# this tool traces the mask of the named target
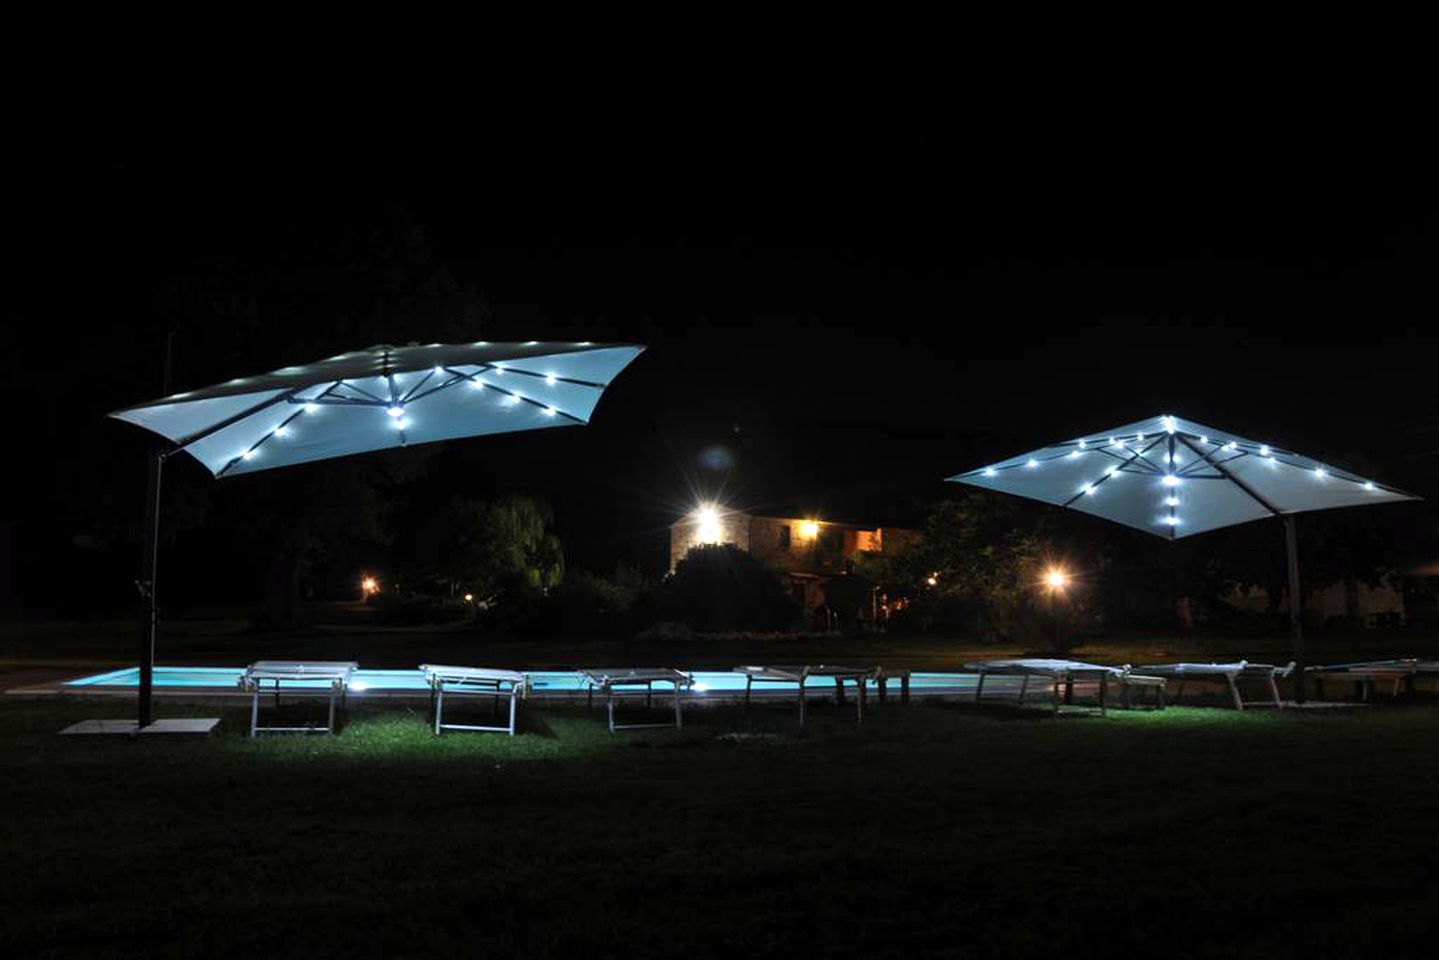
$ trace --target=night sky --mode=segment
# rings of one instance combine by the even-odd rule
[[[374,249],[397,245],[469,291],[476,340],[629,340],[650,348],[608,391],[591,426],[448,445],[435,468],[452,491],[526,491],[552,500],[571,561],[604,569],[623,557],[659,572],[664,528],[701,496],[760,511],[804,509],[832,519],[916,522],[926,501],[958,494],[942,477],[1051,441],[1167,412],[1349,466],[1432,499],[1439,495],[1439,405],[1434,384],[1433,177],[1420,64],[1399,54],[1224,37],[1185,44],[1080,53],[1048,70],[966,57],[913,70],[748,65],[749,83],[678,84],[668,73],[633,70],[624,83],[527,83],[463,71],[353,80],[344,70],[240,82],[101,68],[33,82],[21,97],[10,143],[22,170],[11,184],[18,251],[10,378],[22,388],[7,464],[13,479],[5,534],[13,563],[58,563],[73,538],[138,523],[143,479],[142,434],[102,415],[159,394],[165,330],[175,329],[174,392],[374,343],[345,321],[380,283]],[[180,457],[174,483],[214,483]],[[213,496],[244,498],[247,479],[221,482]],[[433,340],[426,330],[392,329],[392,342]],[[1412,507],[1416,523],[1435,523],[1428,505]]]

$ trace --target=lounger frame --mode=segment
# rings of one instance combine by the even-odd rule
[[[1061,703],[1072,701],[1073,684],[1077,681],[1097,679],[1099,686],[1099,708],[1101,716],[1107,716],[1108,683],[1123,677],[1126,671],[1122,668],[1073,661],[1033,658],[1019,658],[965,663],[963,669],[973,671],[978,675],[974,696],[975,703],[981,703],[986,676],[1020,676],[1022,681],[1017,702],[1023,706],[1031,677],[1037,676],[1053,682],[1053,713],[1059,714]]]
[[[694,684],[691,674],[668,668],[612,668],[583,670],[579,672],[587,688],[587,703],[592,707],[594,691],[599,690],[606,698],[609,731],[661,728],[683,729],[683,693]],[[616,699],[644,697],[647,708],[651,707],[655,683],[670,684],[674,711],[674,723],[617,723],[615,716]]]
[[[336,726],[337,699],[343,711],[349,679],[359,665],[354,662],[320,661],[259,661],[249,666],[240,680],[240,687],[252,694],[249,737],[254,740],[261,732],[333,733]],[[271,682],[275,708],[280,705],[282,683],[286,681],[312,681],[329,680],[327,721],[325,726],[259,726],[259,702],[265,681]]]
[[[879,667],[871,668],[819,665],[778,666],[774,665],[748,665],[736,667],[734,671],[746,675],[744,705],[745,717],[749,716],[752,688],[755,683],[796,684],[797,690],[799,725],[804,727],[807,717],[806,681],[811,677],[828,677],[834,680],[835,702],[842,705],[844,701],[844,682],[849,681],[855,683],[857,722],[863,723],[867,692],[866,685],[871,679],[881,684],[886,679]],[[902,697],[908,699],[909,676],[907,671],[897,675],[901,681]]]
[[[434,735],[439,737],[444,730],[478,732],[505,732],[512,737],[517,733],[517,702],[528,694],[529,684],[527,675],[522,672],[487,668],[434,665],[421,665],[431,691],[431,722]],[[492,725],[445,723],[443,719],[444,702],[446,693],[463,697],[490,698],[496,706],[503,700],[509,700],[508,723],[504,725]]]
[[[1275,707],[1282,709],[1284,705],[1277,686],[1277,678],[1290,675],[1295,665],[1291,663],[1282,667],[1271,664],[1258,664],[1245,661],[1237,661],[1230,663],[1198,663],[1152,664],[1134,668],[1139,672],[1175,680],[1177,684],[1173,699],[1177,705],[1181,700],[1187,680],[1213,681],[1220,678],[1226,683],[1231,699],[1236,710],[1243,711],[1246,707],[1237,685],[1238,678],[1260,679],[1265,682]]]

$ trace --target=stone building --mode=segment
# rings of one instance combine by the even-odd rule
[[[893,554],[918,537],[917,531],[895,527],[881,527],[794,517],[776,517],[705,508],[674,523],[670,530],[670,571],[695,546],[708,543],[728,543],[748,552],[784,582],[795,602],[807,611],[827,604],[826,584],[852,572],[852,556],[858,551]],[[877,609],[869,614],[883,616]],[[869,619],[861,613],[857,619]]]

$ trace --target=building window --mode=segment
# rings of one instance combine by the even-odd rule
[[[791,545],[791,527],[786,524],[779,527],[778,543],[779,549],[786,550],[790,549]]]
[[[828,528],[821,531],[820,536],[820,546],[823,551],[836,553],[842,552],[843,540],[843,534],[842,530],[835,528]]]

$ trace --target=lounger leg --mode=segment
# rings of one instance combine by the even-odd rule
[[[614,691],[612,687],[607,687],[608,721],[610,733],[615,732],[614,705]]]
[[[679,683],[675,681],[674,686],[674,697],[675,725],[677,729],[682,729],[682,714],[681,687]]]
[[[975,694],[975,702],[978,703],[980,702],[985,679],[985,673],[982,669],[979,673]]]
[[[443,684],[432,691],[432,701],[434,705],[433,730],[435,736],[441,736],[442,720],[443,698]]]
[[[514,737],[516,732],[517,708],[517,690],[512,690],[510,694],[509,723],[509,736]]]
[[[885,703],[887,699],[887,679],[881,676],[876,679],[876,683],[878,698],[881,704]]]
[[[1072,676],[1066,679],[1064,686],[1064,702],[1071,705],[1073,701],[1073,696],[1074,682]]]
[[[1022,706],[1024,703],[1027,691],[1029,675],[1025,674],[1022,678],[1021,688],[1018,699],[1018,704]]]
[[[332,687],[329,700],[329,711],[327,728],[327,732],[333,734],[335,729],[336,702],[337,698],[337,691]]]
[[[805,724],[806,710],[805,683],[803,677],[799,682],[798,696],[799,706],[799,724],[802,728]]]
[[[835,696],[837,705],[842,705],[844,702],[844,691],[843,680],[837,676],[835,679]]]
[[[745,691],[744,704],[744,716],[747,722],[750,715],[750,707],[751,691],[753,680],[752,676],[747,675],[747,679]]]
[[[652,681],[646,681],[646,709],[649,710],[652,706]]]
[[[1102,716],[1107,716],[1107,693],[1108,675],[1102,675],[1100,680],[1099,693],[1100,712]]]
[[[1227,677],[1228,684],[1236,709],[1242,711],[1244,708],[1234,677]]]
[[[905,704],[909,703],[910,693],[910,678],[907,674],[901,678],[901,702]]]
[[[1281,700],[1276,681],[1272,673],[1269,676],[1268,681],[1271,692],[1276,708],[1283,709],[1283,704]]]
[[[866,697],[865,684],[865,679],[861,677],[857,679],[857,693],[856,697],[857,705],[858,722],[862,724],[864,717],[864,710]]]
[[[256,736],[256,731],[258,716],[258,702],[260,695],[259,683],[255,681],[255,685],[252,695],[252,706],[250,728],[250,738],[254,739]]]

